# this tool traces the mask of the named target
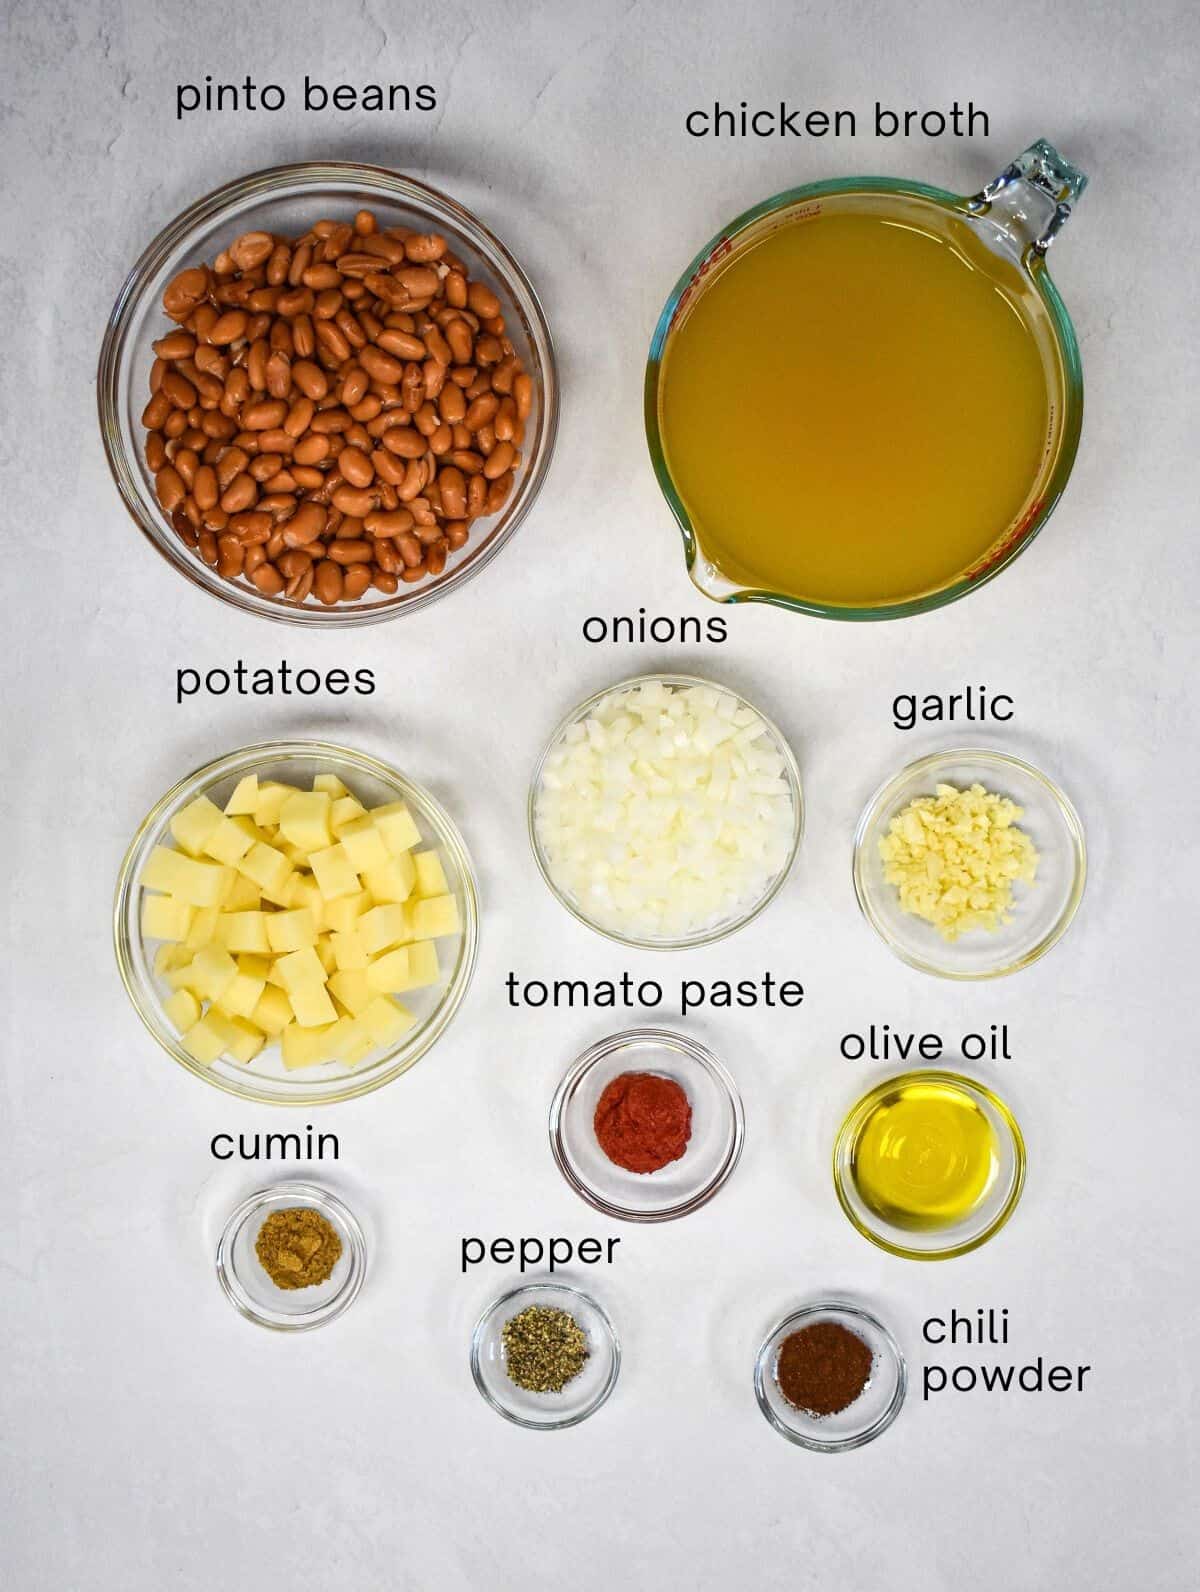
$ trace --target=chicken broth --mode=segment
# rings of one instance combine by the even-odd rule
[[[700,556],[731,584],[830,606],[867,607],[901,603],[948,586],[1001,550],[1032,501],[1053,450],[1062,382],[1041,302],[1016,260],[992,249],[970,223],[933,205],[874,206],[851,201],[785,222],[716,267],[679,317],[666,350],[658,411],[667,467],[694,530]]]

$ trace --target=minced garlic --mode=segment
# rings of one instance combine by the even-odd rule
[[[1024,809],[976,783],[963,790],[941,783],[933,797],[918,797],[894,818],[879,843],[886,879],[897,888],[902,908],[932,924],[947,942],[965,932],[974,928],[994,932],[1011,921],[1014,881],[1034,882],[1039,856],[1030,836],[1017,826]]]

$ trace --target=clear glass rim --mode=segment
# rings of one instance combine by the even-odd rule
[[[773,720],[738,690],[699,676],[652,672],[630,677],[600,689],[563,716],[549,738],[534,768],[527,799],[527,825],[531,847],[540,875],[553,896],[577,922],[614,943],[635,949],[677,951],[717,942],[747,927],[771,904],[790,876],[803,838],[805,816],[802,783],[798,763],[788,741]],[[774,739],[784,762],[793,804],[793,836],[786,862],[761,899],[745,915],[686,937],[667,940],[652,940],[623,935],[593,922],[554,882],[536,829],[536,801],[545,762],[566,730],[610,694],[655,682],[674,687],[703,687],[731,695],[758,715]]]
[[[745,1142],[744,1106],[733,1079],[716,1055],[698,1040],[671,1030],[643,1026],[613,1034],[593,1044],[572,1063],[559,1084],[552,1101],[549,1118],[549,1137],[554,1160],[565,1180],[578,1196],[599,1212],[612,1218],[649,1224],[684,1217],[708,1203],[727,1182],[738,1164]],[[563,1118],[567,1102],[584,1076],[598,1063],[629,1044],[654,1044],[681,1052],[706,1070],[720,1087],[732,1120],[732,1141],[724,1160],[708,1183],[692,1197],[677,1204],[654,1210],[632,1209],[606,1199],[578,1175],[563,1144]]]
[[[948,1069],[921,1069],[891,1075],[861,1096],[848,1111],[838,1132],[833,1149],[833,1179],[839,1204],[853,1228],[877,1247],[900,1258],[928,1262],[953,1259],[982,1247],[1006,1225],[1018,1205],[1025,1185],[1027,1162],[1025,1142],[1015,1115],[1004,1100],[990,1087],[967,1075]],[[868,1224],[853,1207],[846,1191],[850,1150],[864,1120],[874,1106],[900,1083],[910,1084],[929,1083],[954,1085],[967,1095],[976,1095],[988,1104],[1001,1120],[1010,1135],[1014,1158],[1012,1178],[1003,1205],[987,1226],[977,1233],[939,1249],[918,1249],[893,1239]]]
[[[610,1317],[600,1304],[582,1289],[555,1280],[523,1284],[496,1297],[480,1315],[473,1330],[470,1349],[470,1367],[475,1386],[487,1404],[508,1421],[527,1430],[548,1431],[563,1430],[579,1424],[597,1411],[609,1398],[618,1380],[621,1361],[620,1343]],[[596,1396],[577,1412],[558,1421],[534,1421],[521,1416],[498,1401],[487,1387],[482,1375],[481,1356],[490,1321],[496,1313],[524,1295],[553,1292],[584,1305],[595,1314],[610,1350],[611,1363],[608,1376]]]
[[[456,1016],[472,980],[478,955],[479,907],[475,870],[469,853],[454,820],[427,790],[373,755],[318,740],[262,742],[249,745],[204,764],[175,782],[140,822],[120,864],[113,906],[113,939],[118,970],[130,1002],[146,1030],[173,1059],[195,1076],[237,1098],[271,1106],[323,1106],[371,1093],[410,1070],[428,1051]],[[235,773],[244,764],[290,758],[326,759],[356,768],[425,804],[434,815],[460,878],[465,906],[461,945],[455,972],[440,1003],[417,1034],[404,1036],[377,1060],[368,1074],[348,1073],[337,1090],[315,1091],[297,1083],[294,1095],[276,1096],[253,1088],[254,1073],[244,1074],[251,1087],[241,1087],[192,1058],[179,1044],[168,1040],[166,1023],[159,1024],[143,999],[133,963],[127,925],[132,897],[138,889],[137,869],[143,846],[184,796],[200,782],[209,783]]]
[[[1033,964],[1057,944],[1071,926],[1083,897],[1087,878],[1087,852],[1083,825],[1073,804],[1053,779],[1029,763],[1009,753],[981,747],[959,746],[923,755],[884,781],[870,797],[857,823],[853,839],[852,874],[855,893],[861,913],[893,955],[918,971],[956,982],[977,982],[1008,976]],[[1044,936],[1019,957],[994,968],[972,971],[955,970],[910,950],[892,936],[874,910],[865,881],[867,839],[880,811],[886,806],[894,791],[910,778],[960,760],[977,761],[995,769],[1015,769],[1033,780],[1047,794],[1063,821],[1070,840],[1074,865],[1071,887],[1061,913]]]
[[[899,195],[926,200],[975,221],[981,214],[971,198],[916,181],[883,177],[863,176],[814,182],[785,190],[745,210],[713,235],[689,263],[671,290],[653,331],[644,378],[644,425],[653,471],[681,534],[687,569],[698,589],[711,600],[725,603],[762,602],[819,618],[856,622],[870,622],[909,617],[935,610],[981,588],[1006,569],[1036,537],[1061,499],[1077,453],[1083,414],[1082,369],[1077,339],[1069,314],[1051,278],[1043,255],[1026,249],[1022,261],[1025,272],[1039,294],[1049,314],[1062,365],[1065,397],[1059,453],[1039,510],[1001,555],[977,576],[961,578],[939,590],[897,603],[864,606],[824,604],[758,588],[737,589],[719,598],[694,579],[698,545],[690,517],[670,475],[658,418],[659,398],[667,339],[680,301],[702,265],[722,242],[732,240],[764,218],[812,200],[856,193],[881,196]]]
[[[799,1307],[776,1323],[763,1340],[755,1360],[754,1389],[758,1406],[772,1428],[790,1442],[815,1452],[838,1453],[860,1448],[880,1435],[892,1424],[904,1402],[907,1389],[907,1368],[904,1356],[894,1335],[875,1315],[862,1307],[840,1298],[826,1298]],[[878,1336],[895,1367],[896,1386],[886,1408],[871,1426],[844,1439],[824,1440],[798,1432],[782,1422],[771,1407],[766,1394],[766,1382],[774,1375],[772,1344],[779,1334],[796,1330],[817,1316],[833,1316],[843,1317],[852,1330],[854,1323],[867,1324]]]
[[[313,1330],[327,1324],[343,1314],[356,1299],[365,1280],[367,1261],[366,1240],[360,1223],[342,1200],[328,1189],[302,1180],[289,1180],[256,1190],[236,1206],[225,1223],[217,1248],[215,1263],[218,1279],[225,1295],[243,1318],[271,1331],[294,1332]],[[264,1313],[256,1304],[239,1281],[233,1259],[234,1245],[242,1227],[258,1212],[279,1198],[293,1199],[326,1215],[332,1214],[349,1240],[349,1265],[346,1277],[337,1294],[306,1314],[292,1317]]]
[[[194,586],[244,612],[287,624],[343,628],[381,622],[424,608],[475,576],[509,542],[539,495],[549,469],[558,429],[559,405],[556,360],[552,336],[539,297],[518,261],[488,227],[455,199],[428,184],[382,167],[345,160],[285,164],[259,170],[224,184],[193,202],[157,234],[125,277],[106,325],[97,369],[97,404],[101,437],[110,472],[126,510],[154,550]],[[133,485],[136,470],[124,447],[119,421],[121,364],[127,337],[151,278],[195,228],[246,200],[265,200],[280,186],[314,189],[339,183],[367,197],[382,195],[434,214],[443,213],[483,252],[494,254],[503,266],[506,287],[527,318],[540,369],[541,431],[502,526],[469,564],[451,565],[445,576],[398,594],[391,601],[360,608],[298,607],[267,598],[236,582],[208,583],[199,572],[189,551],[186,560],[174,545],[177,540],[167,521],[147,515]]]

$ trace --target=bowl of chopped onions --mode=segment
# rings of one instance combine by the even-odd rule
[[[552,735],[532,777],[528,811],[531,842],[539,870],[553,894],[579,922],[620,943],[645,949],[680,949],[717,941],[750,923],[780,891],[796,855],[804,828],[800,769],[777,726],[736,692],[696,677],[656,673],[631,679],[596,693],[566,716]]]

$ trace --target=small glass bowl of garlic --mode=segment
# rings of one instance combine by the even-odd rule
[[[719,940],[750,923],[779,892],[794,861],[804,829],[800,773],[794,756],[776,725],[736,692],[697,677],[655,673],[630,679],[595,694],[562,719],[534,771],[527,805],[533,854],[548,887],[566,909],[586,926],[622,944],[645,949],[682,949]]]

